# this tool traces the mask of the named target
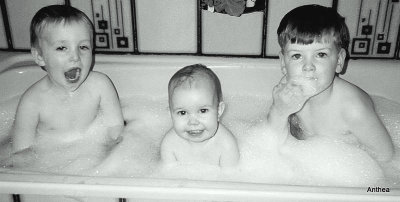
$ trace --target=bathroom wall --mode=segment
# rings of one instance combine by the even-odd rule
[[[94,21],[95,29],[96,52],[109,53],[149,54],[153,53],[170,54],[187,54],[262,57],[276,57],[279,50],[276,33],[277,26],[285,13],[297,6],[313,3],[336,8],[341,15],[345,17],[350,31],[352,40],[350,45],[349,52],[353,58],[378,58],[399,59],[399,43],[400,0],[257,0],[255,4],[264,6],[259,10],[248,7],[243,14],[238,17],[214,12],[210,9],[204,9],[198,0],[56,0],[0,0],[0,50],[19,51],[29,51],[29,23],[35,12],[43,6],[53,4],[69,4],[82,10]]]

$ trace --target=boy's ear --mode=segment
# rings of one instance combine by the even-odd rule
[[[346,49],[341,48],[340,52],[338,54],[338,58],[336,70],[336,73],[341,73],[344,67],[346,59],[346,54],[347,54],[345,50]]]
[[[281,70],[284,76],[285,75],[286,75],[287,72],[284,60],[284,56],[281,50],[279,53],[280,64],[281,66]]]
[[[31,53],[35,61],[39,66],[44,67],[45,65],[45,63],[42,56],[41,55],[40,49],[39,51],[38,49],[33,47],[32,49],[31,47]]]
[[[222,115],[224,111],[225,107],[225,103],[222,101],[221,101],[218,106],[218,121],[219,119]]]

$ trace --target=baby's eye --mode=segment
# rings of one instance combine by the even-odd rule
[[[58,51],[63,51],[67,49],[65,46],[60,46],[55,49]]]
[[[299,54],[294,54],[290,57],[295,60],[302,58],[301,57],[301,55]]]
[[[178,111],[177,114],[181,116],[183,116],[187,114],[187,112],[185,111]]]
[[[207,113],[209,110],[210,109],[200,109],[200,113]]]
[[[327,57],[327,53],[322,52],[318,52],[320,53],[317,53],[317,57],[322,58]]]

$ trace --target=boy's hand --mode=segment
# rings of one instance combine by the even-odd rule
[[[273,101],[272,108],[274,108],[284,116],[288,116],[301,110],[304,105],[309,98],[317,94],[316,85],[316,80],[314,80],[303,78],[294,78],[287,82],[287,77],[283,76],[279,83],[273,88]]]
[[[5,159],[0,162],[0,165],[5,168],[14,167],[19,167],[21,168],[26,167],[32,164],[38,157],[35,151],[31,148],[27,148],[27,149],[22,150],[12,154],[9,158]]]

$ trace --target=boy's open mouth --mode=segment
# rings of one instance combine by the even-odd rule
[[[81,72],[81,69],[79,68],[74,68],[69,70],[65,72],[64,71],[64,75],[67,81],[71,83],[75,83],[79,80]]]

